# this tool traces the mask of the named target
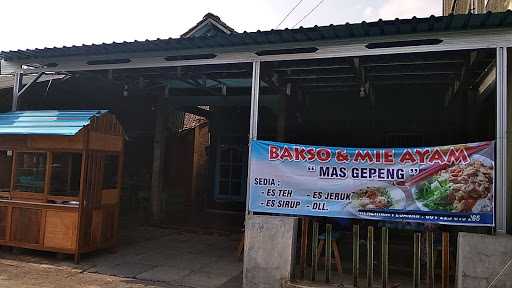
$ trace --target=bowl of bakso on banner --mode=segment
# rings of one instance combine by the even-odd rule
[[[428,179],[412,188],[412,191],[416,201],[417,206],[422,210],[429,211],[441,211],[466,213],[475,212],[490,212],[493,208],[493,177],[494,173],[493,168],[493,161],[480,155],[473,155],[470,162],[466,164],[456,164],[438,172]]]
[[[377,182],[378,183],[369,183],[353,193],[351,200],[350,208],[355,214],[359,210],[369,210],[392,209],[403,209],[405,206],[405,195],[402,190],[389,184]]]

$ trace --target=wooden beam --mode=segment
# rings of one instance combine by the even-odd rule
[[[243,106],[250,105],[250,99],[249,95],[245,96],[191,96],[177,96],[169,97],[169,103],[176,106],[180,107],[189,106]]]
[[[200,168],[199,161],[201,153],[204,148],[201,144],[202,144],[200,140],[202,125],[194,127],[193,155],[192,172],[191,195],[192,207],[198,208],[198,196],[200,193],[198,182],[201,180],[198,179],[200,172]]]
[[[156,112],[155,135],[154,134],[153,153],[152,182],[150,194],[151,220],[153,224],[157,224],[161,222],[161,196],[163,185],[163,171],[165,158],[165,154],[167,130],[167,126],[169,114],[169,104],[167,95],[168,93],[168,89],[166,89],[165,95],[162,95],[159,100],[159,105]]]

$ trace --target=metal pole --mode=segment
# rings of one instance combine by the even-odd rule
[[[435,274],[434,265],[434,234],[431,230],[426,233],[426,243],[427,265],[427,271],[426,280],[427,280],[426,284],[427,288],[433,288],[434,286],[434,279],[435,281],[434,274]]]
[[[18,101],[20,93],[21,88],[22,90],[23,82],[23,74],[20,72],[16,72],[14,75],[13,98],[12,96],[12,111],[17,111],[18,105]]]
[[[373,287],[373,281],[374,271],[373,267],[374,257],[374,227],[372,226],[368,226],[367,241],[367,287],[369,288]]]
[[[381,267],[382,273],[381,282],[382,280],[381,287],[383,288],[387,288],[388,286],[388,255],[388,228],[386,227],[382,227],[381,232]]]
[[[496,194],[496,231],[499,233],[506,233],[507,221],[507,164],[506,166],[507,158],[507,73],[506,69],[507,61],[507,49],[500,46],[497,50],[497,97],[496,110],[497,114],[496,125]]]
[[[253,61],[252,85],[251,104],[251,113],[250,136],[250,140],[257,140],[258,130],[258,113],[259,97],[260,79],[260,75],[261,61]]]
[[[319,252],[317,246],[318,248],[319,230],[319,223],[316,221],[313,222],[312,231],[312,244],[311,249],[312,247],[312,254],[311,252],[312,258],[312,266],[311,281],[315,281],[317,277],[318,267],[318,254]]]
[[[359,287],[359,226],[360,225],[357,224],[353,225],[353,287]]]
[[[421,285],[421,233],[418,232],[414,234],[414,248],[413,279],[413,287],[415,288],[419,288]]]
[[[332,251],[332,224],[326,224],[325,245],[325,283],[329,283],[331,279],[331,271],[332,261],[331,257]]]
[[[449,274],[450,270],[449,263],[449,232],[443,232],[442,235],[442,288],[449,288]]]
[[[306,278],[305,273],[307,266],[307,250],[308,242],[309,222],[309,218],[305,217],[302,217],[301,220],[302,220],[301,239],[301,249],[300,264],[301,268],[300,271],[300,275],[301,279],[302,279]]]
[[[249,152],[248,159],[249,157],[247,174],[249,178],[251,174],[251,149],[250,140],[257,140],[258,130],[258,113],[259,97],[260,75],[260,61],[253,61],[252,84],[251,101],[250,124],[249,147]],[[249,207],[250,203],[250,182],[248,179],[247,183],[246,210],[246,214],[252,214]]]
[[[509,224],[508,224],[510,212],[509,214],[508,209],[508,179],[509,175],[508,172],[510,168],[508,161],[508,118],[509,114],[508,105],[508,86],[509,81],[508,70],[508,48],[503,46],[502,55],[502,63],[503,61],[502,70],[503,81],[501,86],[502,88],[502,93],[504,109],[502,130],[503,128],[503,136],[502,140],[504,144],[502,149],[503,168],[503,181],[502,188],[504,192],[503,206],[504,216],[504,227],[503,232],[507,232]]]

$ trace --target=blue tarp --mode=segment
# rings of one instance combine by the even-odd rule
[[[99,116],[107,112],[106,110],[42,110],[38,111],[20,111],[4,113],[0,113],[0,135],[49,135],[72,136],[77,134],[84,126],[88,125],[93,117]]]

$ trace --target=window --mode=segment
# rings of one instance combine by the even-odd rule
[[[82,155],[79,153],[54,153],[52,159],[50,188],[49,195],[56,196],[60,196],[75,197],[79,196],[80,190]]]
[[[119,156],[115,155],[107,155],[104,157],[103,178],[103,190],[108,189],[117,189],[118,187],[118,183],[119,179],[118,178],[118,166]]]
[[[218,146],[217,157],[218,157],[217,164],[216,191],[215,195],[217,200],[224,200],[241,201],[244,199],[246,191],[247,152],[247,147],[241,144],[222,144]],[[220,137],[222,142],[226,143],[227,137]]]
[[[15,184],[15,191],[20,192],[43,193],[44,191],[46,167],[47,153],[41,152],[17,152],[16,155],[15,171],[16,175]]]
[[[3,150],[5,151],[0,151],[0,169],[1,173],[0,174],[0,192],[9,192],[10,190],[12,169],[13,153],[14,152],[10,150],[8,151]]]

